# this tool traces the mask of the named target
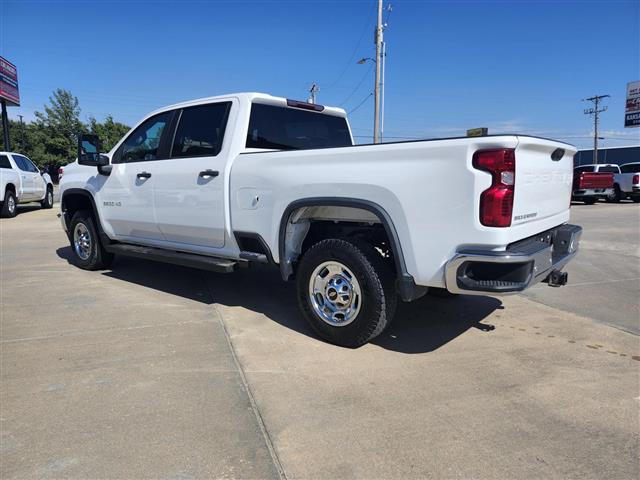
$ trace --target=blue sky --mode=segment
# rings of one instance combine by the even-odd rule
[[[318,102],[351,110],[364,103],[349,116],[358,141],[371,141],[373,102],[373,75],[370,64],[356,65],[358,58],[374,56],[373,33],[375,1],[65,1],[0,0],[0,54],[18,66],[22,106],[8,109],[10,117],[32,119],[34,110],[40,110],[54,88],[67,88],[79,98],[83,117],[112,115],[118,120],[131,125],[151,110],[177,101],[239,91],[260,91],[291,98],[305,99],[311,82],[320,84]],[[602,114],[602,144],[608,147],[640,143],[640,129],[623,128],[626,83],[640,79],[640,1],[422,1],[396,0],[384,35],[388,46],[386,86],[385,137],[435,137],[463,135],[466,128],[488,126],[491,133],[519,132],[557,138],[585,147],[591,145],[592,120],[582,112],[587,105],[580,100],[595,94],[610,94],[608,111]]]

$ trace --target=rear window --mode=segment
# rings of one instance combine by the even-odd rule
[[[296,150],[351,146],[352,144],[346,119],[341,117],[309,111],[256,103],[252,104],[246,147],[253,148],[287,150]]]
[[[0,169],[11,169],[12,167],[9,160],[8,156],[4,155],[0,155]]]
[[[640,163],[635,163],[633,164],[629,164],[620,166],[621,172],[624,173],[640,173]]]
[[[604,167],[599,167],[598,172],[607,173],[619,173],[619,170],[617,166],[602,166]]]
[[[590,167],[589,166],[585,167],[578,167],[573,170],[577,173],[594,172],[594,167]]]

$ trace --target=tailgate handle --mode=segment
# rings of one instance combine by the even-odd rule
[[[562,159],[565,153],[565,150],[561,148],[558,148],[554,150],[551,155],[551,159],[554,161],[558,161]]]

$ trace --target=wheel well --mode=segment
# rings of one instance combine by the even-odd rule
[[[87,194],[79,193],[68,193],[63,196],[61,202],[61,208],[66,218],[67,224],[70,222],[76,212],[82,210],[87,210],[91,211],[95,214],[93,203],[91,199]]]
[[[15,187],[12,183],[8,183],[5,188],[5,191],[8,190],[12,191],[14,194],[15,196],[16,191]]]
[[[355,239],[368,244],[387,260],[397,274],[397,248],[389,236],[388,227],[380,216],[369,209],[349,206],[319,205],[307,205],[292,210],[282,220],[286,222],[282,230],[280,252],[280,261],[282,276],[286,280],[293,274],[295,265],[304,252],[317,242],[329,238]]]

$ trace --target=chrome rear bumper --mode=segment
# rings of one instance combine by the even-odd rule
[[[562,269],[577,253],[582,230],[579,226],[567,224],[510,245],[503,251],[489,251],[477,249],[467,249],[459,251],[445,266],[445,280],[447,290],[452,293],[473,294],[477,295],[490,294],[510,294],[520,292],[543,280],[557,286],[556,275],[551,275]]]

